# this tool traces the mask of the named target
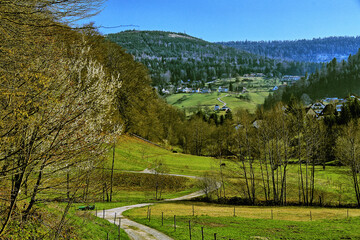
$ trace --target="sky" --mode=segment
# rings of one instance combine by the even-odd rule
[[[104,3],[102,12],[96,16],[86,20],[86,22],[94,22],[102,34],[114,33],[130,29],[143,30],[156,30],[176,32],[180,32],[212,42],[225,41],[238,41],[247,40],[255,41],[308,39],[333,36],[360,36],[360,0],[108,0]],[[108,28],[103,27],[115,27],[120,25],[124,27]],[[127,27],[123,25],[134,25]]]

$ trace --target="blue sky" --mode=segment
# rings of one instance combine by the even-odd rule
[[[107,0],[104,5],[104,10],[98,15],[86,21],[94,21],[97,26],[137,25],[140,27],[127,27],[106,29],[102,28],[98,29],[104,34],[118,32],[129,29],[146,30],[157,30],[179,32],[185,32],[190,35],[212,42],[219,41],[254,40],[283,40],[306,39],[333,36],[360,36],[360,0]]]

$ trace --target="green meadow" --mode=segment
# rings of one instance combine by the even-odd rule
[[[298,207],[254,207],[208,204],[193,202],[170,204],[159,204],[151,207],[151,212],[150,221],[147,217],[147,208],[140,208],[127,211],[125,214],[132,219],[136,221],[156,229],[167,234],[175,239],[189,239],[190,231],[192,239],[215,239],[214,233],[218,239],[360,239],[360,229],[358,226],[360,223],[360,209],[349,209]],[[174,217],[176,222],[176,229],[174,226]]]
[[[172,152],[172,151],[162,148],[133,137],[127,136],[122,136],[117,143],[115,151],[115,169],[122,171],[142,171],[147,168],[151,168],[156,161],[160,161],[167,165],[169,170],[169,173],[196,176],[201,176],[204,172],[213,170],[219,160],[209,157],[204,157]],[[110,151],[107,163],[107,168],[111,168],[112,151]]]
[[[124,171],[142,171],[147,168],[150,169],[156,161],[161,161],[168,166],[169,173],[176,174],[196,176],[202,176],[206,173],[211,172],[213,177],[216,181],[220,181],[220,160],[209,157],[203,157],[173,152],[136,138],[128,136],[121,136],[116,147],[115,158],[115,174],[120,174]],[[315,166],[315,184],[314,203],[318,203],[321,197],[322,204],[327,205],[333,205],[354,204],[355,200],[352,185],[351,179],[348,174],[348,170],[346,167],[328,166],[323,170],[322,166]],[[243,173],[242,165],[235,160],[223,160],[221,162],[226,164],[222,169],[225,182],[226,197],[245,197],[244,193],[245,183]],[[289,164],[287,171],[287,201],[295,203],[298,201],[298,195],[299,183],[298,174],[299,168],[297,164]],[[119,197],[119,201],[124,201],[121,197],[124,191],[135,191],[134,195],[138,192],[140,196],[133,200],[137,203],[143,200],[150,200],[152,191],[151,189],[139,189],[122,186],[116,194],[115,200]],[[254,173],[256,185],[256,194],[259,199],[264,200],[263,191],[263,185],[261,171],[259,164],[254,164]],[[179,190],[183,191],[189,187],[194,191],[196,190],[196,181],[192,180],[185,185]],[[112,153],[109,153],[109,158],[107,164],[108,170],[111,166]],[[175,193],[170,191],[169,196]],[[305,166],[303,166],[303,172],[305,172]],[[215,193],[212,197],[216,198]]]

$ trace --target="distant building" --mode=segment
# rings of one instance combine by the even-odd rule
[[[204,89],[200,92],[205,93],[211,93],[211,89]]]
[[[278,86],[273,86],[275,87],[271,90],[274,91],[275,91],[279,89]]]
[[[231,109],[229,107],[225,106],[224,105],[221,109],[221,111],[229,111]]]
[[[183,91],[181,92],[186,93],[191,93],[193,90],[191,88],[187,88],[187,87],[181,90]]]
[[[325,105],[324,104],[320,102],[318,102],[314,103],[311,107],[311,108],[317,115],[318,116],[319,116],[325,107]]]
[[[253,126],[253,127],[257,129],[260,128],[264,121],[265,120],[255,120],[255,122],[254,120],[252,124]]]
[[[229,90],[228,88],[222,88],[221,85],[218,89],[218,92],[222,93],[221,92],[227,93]]]
[[[163,88],[162,91],[163,94],[170,94],[170,91],[166,89]]]
[[[296,76],[286,75],[282,77],[282,82],[287,83],[289,85],[290,85],[295,82],[301,79],[301,76]]]

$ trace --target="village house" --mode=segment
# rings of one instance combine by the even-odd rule
[[[319,116],[325,107],[325,105],[321,102],[317,102],[311,105],[311,109],[318,115],[316,116]]]
[[[225,106],[224,105],[221,109],[221,111],[230,111],[231,109],[229,107]]]
[[[203,89],[202,88],[201,93],[211,93],[211,89]]]
[[[306,115],[314,117],[318,117],[318,116],[314,110],[310,107],[307,107],[305,110]]]
[[[220,92],[226,93],[230,90],[227,88],[223,88],[220,86],[219,85],[218,92],[222,93]]]
[[[182,92],[185,93],[191,93],[193,90],[191,88],[187,88],[187,87],[183,89]]]
[[[164,94],[170,94],[170,91],[164,88],[162,90],[163,95]]]
[[[301,79],[301,76],[293,76],[289,75],[285,75],[283,76],[281,81],[285,84],[290,85],[295,82]]]

